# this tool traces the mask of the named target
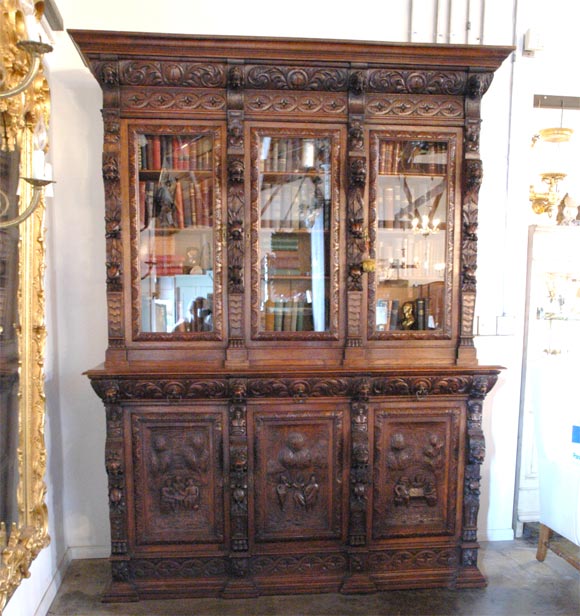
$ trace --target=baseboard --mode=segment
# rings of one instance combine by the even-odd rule
[[[67,548],[71,555],[71,560],[99,559],[104,558],[108,558],[110,555],[110,546],[76,546]]]
[[[510,541],[514,540],[514,531],[512,527],[507,529],[489,529],[485,531],[478,531],[478,539],[481,541],[487,541],[491,542],[496,541]]]
[[[72,559],[70,555],[70,550],[66,550],[42,598],[35,611],[35,616],[38,616],[47,614],[50,607],[56,596]]]

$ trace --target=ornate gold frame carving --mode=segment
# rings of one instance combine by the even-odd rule
[[[0,612],[23,578],[29,576],[30,565],[41,549],[49,543],[44,477],[46,465],[46,453],[44,441],[44,359],[46,332],[44,324],[45,301],[43,283],[45,264],[44,228],[43,224],[44,204],[43,199],[33,214],[19,226],[18,273],[18,292],[13,301],[17,303],[18,316],[17,333],[19,386],[18,393],[19,418],[17,460],[19,478],[16,497],[19,521],[6,530],[4,521],[0,521],[0,547],[2,554],[0,569]],[[50,110],[50,93],[41,67],[30,86],[21,94],[0,100],[0,111],[8,127],[9,147],[19,144],[21,153],[19,173],[21,177],[32,176],[33,127],[41,116],[48,125]],[[5,0],[2,10],[1,28],[3,45],[0,52],[4,70],[0,76],[0,87],[5,90],[20,82],[28,70],[29,56],[16,47],[16,42],[26,38],[23,12],[19,0]],[[20,203],[30,202],[32,187],[20,180]],[[35,3],[37,14],[42,12],[42,2]]]

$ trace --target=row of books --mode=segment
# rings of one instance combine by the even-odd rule
[[[151,257],[151,266],[155,267],[155,272],[157,276],[169,276],[180,275],[184,273],[184,257],[176,255],[165,254],[167,255],[155,255]]]
[[[213,182],[209,178],[198,182],[185,179],[175,181],[169,186],[161,187],[159,183],[154,181],[139,181],[139,210],[142,229],[147,228],[153,219],[157,219],[158,226],[168,228],[185,228],[195,226],[213,226]]]
[[[401,302],[396,299],[391,300],[387,299],[378,299],[376,307],[376,327],[377,331],[410,330],[423,330],[435,328],[433,317],[429,314],[429,298],[420,298]]]
[[[327,140],[296,138],[265,138],[263,142],[262,162],[264,172],[289,172],[302,171],[314,168],[319,168],[325,164],[329,164],[330,160],[329,154],[330,150],[327,144]]]
[[[313,323],[312,304],[300,299],[294,298],[290,299],[270,299],[265,302],[265,331],[313,331]]]
[[[436,174],[442,174],[446,173],[447,153],[447,144],[439,142],[409,141],[393,141],[381,140],[379,146],[379,173],[391,174],[398,173],[415,173],[431,175]]]
[[[166,135],[142,135],[139,140],[138,161],[140,170],[158,170],[163,167],[176,170],[210,170],[212,166],[212,153],[213,145],[211,137],[201,137]]]

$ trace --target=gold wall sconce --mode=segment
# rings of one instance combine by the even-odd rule
[[[4,182],[0,188],[0,229],[18,225],[31,215],[42,200],[44,188],[53,181],[45,178],[44,158],[48,142],[46,131],[45,117],[49,112],[46,93],[47,87],[41,69],[43,55],[53,50],[47,43],[27,39],[17,40],[27,35],[25,14],[18,1],[6,2],[2,10],[0,32],[0,148],[3,164],[16,163],[21,169],[26,167],[31,170],[33,177],[19,177],[25,184],[15,193],[6,189]],[[36,2],[34,6],[34,19],[41,20],[44,2]],[[23,208],[14,206],[13,201],[23,202],[29,196],[28,205]],[[33,131],[33,140],[23,138],[24,131]],[[29,151],[28,142],[32,143],[33,150]]]

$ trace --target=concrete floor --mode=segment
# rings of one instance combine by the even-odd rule
[[[488,588],[454,591],[445,589],[383,592],[371,595],[345,596],[337,594],[286,596],[273,596],[241,600],[204,599],[152,600],[122,604],[102,604],[100,598],[108,581],[109,571],[107,560],[77,560],[71,564],[59,592],[48,613],[49,616],[226,616],[230,615],[259,616],[353,615],[368,616],[380,615],[447,616],[461,615],[478,616],[507,615],[511,616],[550,615],[580,616],[580,571],[550,550],[543,564],[536,560],[536,543],[525,539],[518,539],[514,541],[483,543],[479,560],[480,568],[488,580]]]

